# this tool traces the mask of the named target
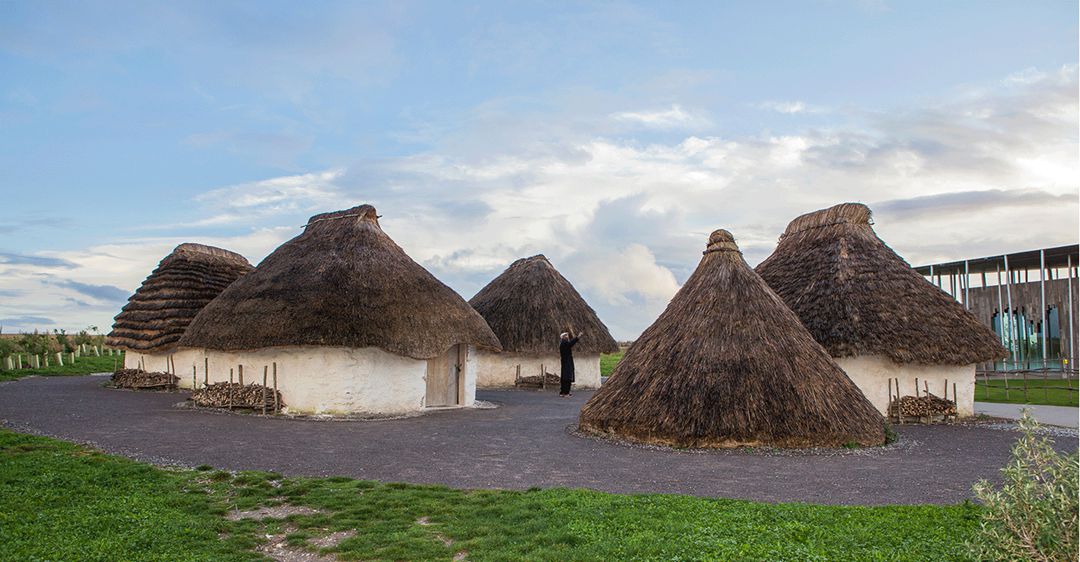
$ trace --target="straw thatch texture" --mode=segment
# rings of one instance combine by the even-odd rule
[[[176,247],[147,278],[116,317],[112,330],[107,336],[106,345],[141,352],[166,352],[174,348],[191,321],[202,308],[238,278],[252,270],[250,263],[241,255],[224,249],[186,242]]]
[[[574,348],[575,353],[610,353],[618,350],[617,343],[592,309],[570,283],[553,266],[545,256],[538,255],[517,260],[473,297],[468,303],[483,316],[500,341],[505,351],[542,354],[559,352],[559,334],[569,330],[584,334]]]
[[[228,351],[250,350],[283,346],[331,346],[355,348],[376,347],[398,355],[425,360],[442,354],[453,345],[466,343],[498,349],[498,341],[482,318],[461,297],[414,261],[381,230],[375,208],[368,204],[349,209],[314,216],[308,222],[303,233],[277,248],[251,273],[232,285],[197,315],[179,345]]]
[[[773,254],[755,269],[800,318],[812,335],[835,357],[876,354],[886,356],[898,363],[966,365],[1003,357],[1007,354],[995,335],[949,295],[928,282],[876,235],[870,224],[871,210],[863,204],[847,203],[797,217],[787,228]]]
[[[729,233],[720,229],[712,234],[702,261],[659,318],[631,346],[606,384],[588,401],[580,416],[580,429],[642,442],[689,447],[773,446],[784,447],[837,446],[852,442],[870,446],[884,443],[884,419],[779,298],[747,265]]]

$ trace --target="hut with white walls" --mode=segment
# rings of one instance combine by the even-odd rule
[[[312,216],[301,234],[280,246],[252,271],[222,293],[196,316],[178,345],[202,354],[193,364],[196,370],[195,384],[229,381],[231,370],[238,381],[241,368],[245,374],[245,383],[262,382],[263,370],[276,368],[277,384],[288,413],[379,416],[411,414],[428,408],[470,406],[474,405],[477,348],[499,349],[498,341],[481,316],[455,292],[414,261],[381,229],[375,207],[363,205],[349,209]]]
[[[789,224],[773,254],[757,266],[756,271],[799,317],[814,338],[825,347],[880,412],[887,413],[890,393],[889,380],[898,379],[900,395],[916,395],[916,379],[921,393],[926,389],[934,395],[956,400],[958,416],[973,416],[975,372],[976,364],[1006,356],[1006,352],[994,334],[950,296],[926,280],[877,236],[871,225],[871,210],[863,204],[845,203],[797,217]]]
[[[242,255],[216,247],[193,243],[184,243],[175,248],[144,281],[115,318],[113,327],[106,339],[106,346],[125,350],[124,368],[141,368],[148,371],[171,372],[172,362],[177,362],[177,344],[185,330],[199,311],[237,279],[252,270],[252,266]],[[178,358],[182,365],[190,361],[186,358]]]
[[[501,343],[503,352],[483,351],[478,353],[477,386],[481,388],[505,388],[515,386],[520,377],[539,377],[544,372],[558,375],[560,371],[560,333],[569,331],[582,335],[574,347],[575,387],[588,389],[599,388],[601,382],[600,354],[618,351],[618,345],[597,315],[567,279],[561,275],[543,254],[517,260],[473,297],[469,303],[487,322]]]

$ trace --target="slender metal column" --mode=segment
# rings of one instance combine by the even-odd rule
[[[1014,366],[1016,365],[1017,357],[1017,348],[1018,344],[1017,339],[1019,335],[1019,326],[1016,326],[1017,323],[1014,318],[1015,314],[1011,297],[1011,292],[1012,276],[1009,269],[1008,256],[1004,254],[1004,264],[1007,281],[1006,282],[1006,287],[1007,301],[1009,313],[1009,350],[1012,357]]]
[[[1073,321],[1073,298],[1072,293],[1073,289],[1072,285],[1073,273],[1073,269],[1071,259],[1071,255],[1067,256],[1068,268],[1068,281],[1067,285],[1068,299],[1068,316],[1069,354],[1070,368],[1076,369],[1074,344]]]
[[[964,269],[965,275],[964,280],[964,303],[965,309],[970,310],[969,299],[970,278],[969,265],[968,260],[964,260]]]
[[[1042,365],[1044,369],[1046,368],[1047,356],[1047,337],[1048,335],[1047,322],[1046,299],[1045,288],[1046,268],[1045,263],[1045,249],[1040,249],[1040,289],[1041,315]]]
[[[934,265],[930,265],[929,276],[929,280],[932,284],[934,281]]]
[[[1000,265],[997,265],[997,296],[999,316],[999,337],[1003,347],[1006,345],[1007,339],[1005,333],[1005,310],[1003,305],[1001,288],[1002,284],[1002,275]]]

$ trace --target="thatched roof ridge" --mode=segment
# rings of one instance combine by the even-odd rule
[[[586,404],[580,416],[580,429],[635,441],[687,447],[775,446],[782,447],[838,446],[851,442],[872,446],[884,442],[884,419],[773,291],[748,267],[729,231],[713,231],[699,265],[656,321],[631,346],[608,381]]]
[[[498,349],[499,343],[483,319],[459,295],[410,258],[381,228],[375,208],[367,204],[348,209],[316,215],[309,220],[303,233],[281,245],[238,283],[234,283],[198,314],[180,342],[180,346],[235,351],[287,346],[378,347],[394,354],[422,359],[438,356],[455,344],[467,343]]]
[[[835,357],[866,355],[883,355],[898,363],[965,365],[1003,357],[1006,353],[995,335],[950,296],[927,281],[877,236],[871,225],[871,211],[867,206],[857,203],[846,203],[800,216],[790,223],[773,254],[757,266],[756,270],[800,318],[813,336]]]
[[[184,331],[198,312],[231,283],[252,269],[250,263],[240,254],[216,247],[193,243],[184,243],[176,247],[147,278],[116,317],[113,328],[106,338],[107,345],[142,352],[167,352],[175,348]]]
[[[504,351],[541,354],[558,352],[559,334],[570,329],[584,334],[575,347],[576,353],[610,353],[618,350],[618,345],[598,316],[567,279],[560,274],[543,254],[516,260],[506,270],[478,292],[468,303],[484,317],[502,345]]]

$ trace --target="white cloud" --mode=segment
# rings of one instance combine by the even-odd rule
[[[231,186],[210,191],[195,198],[212,215],[192,222],[188,226],[211,226],[253,222],[274,216],[290,213],[320,210],[340,200],[340,192],[335,182],[345,173],[340,168],[321,172],[279,177]]]
[[[610,116],[618,121],[636,124],[647,127],[664,129],[677,128],[704,127],[712,123],[704,114],[697,114],[684,110],[679,104],[673,104],[669,109],[646,111],[630,111],[614,113]]]
[[[827,108],[822,107],[805,103],[806,102],[795,100],[797,101],[769,101],[763,102],[757,105],[759,108],[786,114],[809,114],[824,113],[828,111]]]

